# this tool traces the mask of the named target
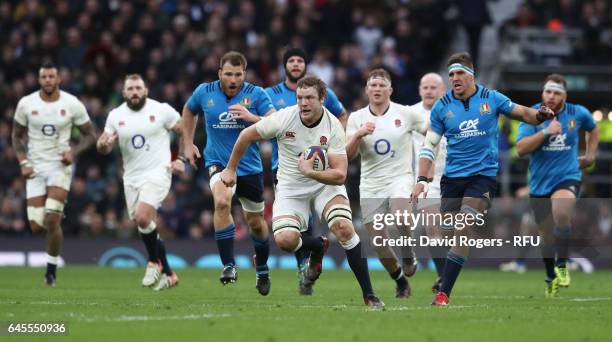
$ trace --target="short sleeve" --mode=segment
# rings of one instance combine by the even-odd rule
[[[590,132],[591,131],[596,127],[596,124],[591,113],[588,109],[583,106],[579,105],[576,106],[577,112],[577,116],[580,123],[581,128],[585,130]]]
[[[283,110],[272,113],[270,116],[266,116],[255,124],[255,128],[256,130],[262,138],[268,140],[277,137],[282,130],[284,124],[283,115],[289,114],[284,110]]]
[[[180,114],[173,108],[167,103],[163,103],[162,106],[164,114],[164,126],[167,130],[171,130],[176,124],[179,120],[180,118]]]
[[[201,114],[202,112],[202,108],[200,102],[200,95],[203,91],[203,89],[205,85],[206,84],[202,83],[194,90],[192,94],[189,98],[186,104],[187,107],[192,113],[197,114]]]
[[[342,104],[339,100],[336,94],[330,88],[326,88],[327,92],[326,98],[324,102],[324,105],[334,116],[339,117],[342,113],[344,110],[344,108]]]
[[[114,124],[114,119],[115,115],[114,114],[115,110],[112,110],[107,117],[104,128],[104,132],[108,133],[112,133],[116,131],[117,130]]]
[[[257,100],[255,104],[256,106],[257,115],[262,116],[266,115],[270,110],[275,110],[275,109],[269,96],[261,87],[256,87],[256,90],[258,94]]]
[[[529,124],[524,122],[520,122],[517,135],[517,142],[518,142],[524,138],[533,135],[537,133],[537,126]]]
[[[72,111],[74,114],[72,121],[76,126],[80,126],[90,121],[90,119],[84,104],[75,97],[72,102]]]
[[[427,128],[427,123],[423,116],[409,106],[404,106],[404,110],[406,113],[410,121],[412,130],[419,132],[424,132]]]
[[[437,100],[432,109],[430,115],[430,128],[436,133],[443,137],[445,129],[442,113],[444,107],[441,101]]]
[[[18,124],[22,126],[27,127],[28,123],[27,111],[27,107],[23,98],[18,102],[18,103],[14,117],[14,119]]]
[[[356,133],[356,132],[359,128],[359,125],[357,116],[356,112],[353,112],[348,118],[346,130],[346,136],[351,136]]]
[[[510,116],[511,113],[515,106],[515,102],[514,104],[508,97],[501,93],[497,91],[493,90],[491,94],[495,102],[497,108],[497,112],[500,113],[504,114],[506,116]]]
[[[341,124],[338,120],[334,120],[333,124],[333,128],[332,135],[330,139],[329,147],[327,151],[329,155],[330,154],[346,155],[346,134]]]

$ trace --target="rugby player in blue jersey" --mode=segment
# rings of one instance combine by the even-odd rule
[[[537,125],[520,123],[517,141],[517,150],[520,156],[530,154],[528,176],[530,201],[543,241],[541,249],[546,271],[546,280],[545,297],[558,297],[558,288],[570,286],[570,276],[566,265],[569,252],[569,241],[571,233],[571,221],[573,217],[576,200],[580,193],[582,173],[581,169],[590,166],[594,161],[599,138],[599,133],[591,113],[583,106],[566,102],[567,98],[566,81],[562,75],[552,74],[546,77],[542,95],[542,102],[534,106],[536,109],[545,106],[553,110],[556,116]],[[584,156],[578,156],[579,134],[581,129],[586,131],[586,150]]]
[[[220,181],[219,174],[226,166],[238,136],[243,129],[259,121],[264,116],[275,111],[270,99],[263,89],[245,81],[247,62],[242,54],[233,51],[227,53],[221,58],[218,75],[220,80],[200,84],[189,98],[182,111],[184,139],[185,143],[184,158],[190,162],[192,166],[196,167],[196,159],[200,157],[199,151],[193,145],[196,114],[204,117],[203,123],[206,134],[206,146],[204,152],[204,161],[210,177],[209,181],[214,203],[213,223],[215,231],[215,237],[224,269],[220,277],[221,284],[234,283],[237,279],[236,266],[234,258],[234,224],[231,214],[231,200],[235,192],[241,203],[251,235],[255,250],[254,261],[256,268],[256,286],[260,294],[267,295],[270,289],[269,271],[267,264],[269,249],[268,228],[263,216],[264,208],[262,166],[258,145],[252,143],[238,165],[238,181],[236,187],[228,188]]]
[[[412,196],[413,201],[417,200],[420,193],[427,192],[428,176],[434,161],[434,149],[444,135],[447,140],[447,155],[445,171],[441,181],[441,213],[454,213],[454,225],[441,228],[453,229],[457,243],[449,250],[443,272],[440,287],[432,305],[448,305],[452,288],[469,254],[469,246],[458,242],[464,237],[470,237],[477,222],[482,222],[482,216],[488,207],[497,187],[496,176],[498,172],[498,120],[500,112],[512,119],[538,124],[555,114],[545,106],[535,109],[516,104],[504,95],[494,90],[490,90],[481,85],[476,84],[472,58],[468,53],[457,53],[450,57],[447,64],[451,90],[434,104],[430,117],[430,127],[419,155],[419,175]]]
[[[305,76],[307,71],[306,63],[307,61],[306,53],[303,49],[295,47],[288,47],[283,56],[283,64],[285,71],[286,79],[282,82],[265,89],[271,99],[273,104],[277,110],[297,104],[296,93],[297,84],[298,80]],[[338,99],[335,93],[328,87],[326,89],[326,96],[323,104],[332,114],[338,118],[345,128],[348,116],[342,104]],[[304,277],[305,266],[308,256],[303,250],[299,250],[295,255],[298,267],[299,289],[299,293],[305,295],[312,295],[312,283],[308,282]],[[276,175],[278,168],[278,146],[276,139],[272,139],[272,171],[276,183]],[[313,216],[311,215],[308,225],[308,230],[302,233],[305,239],[313,239],[315,243],[319,244],[318,240],[326,238],[324,237],[312,237]]]

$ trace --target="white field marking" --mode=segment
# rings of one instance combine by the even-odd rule
[[[579,302],[583,302],[600,301],[607,301],[612,300],[612,297],[601,297],[597,298],[577,298],[569,299],[569,301]]]
[[[192,314],[188,315],[183,315],[161,316],[130,316],[124,315],[116,317],[98,316],[100,317],[89,317],[81,319],[81,321],[86,322],[122,322],[145,321],[155,321],[178,320],[195,320],[215,318],[222,318],[229,317],[232,315],[226,314]]]
[[[115,306],[119,303],[107,303],[85,302],[76,301],[74,302],[65,302],[43,301],[29,301],[31,302],[23,301],[18,301],[12,300],[14,301],[0,301],[0,305],[8,304],[9,305],[23,304],[26,305],[72,305],[95,306]],[[130,303],[129,306],[148,306],[153,304],[134,303]]]

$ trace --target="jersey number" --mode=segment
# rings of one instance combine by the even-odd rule
[[[395,150],[391,150],[391,144],[388,140],[384,139],[378,139],[374,144],[374,149],[377,154],[381,155],[385,155],[389,153],[391,153],[391,158],[393,158],[395,154]]]
[[[132,136],[131,142],[134,149],[142,149],[144,146],[145,150],[145,151],[149,151],[150,146],[146,142],[146,140],[144,136],[139,134]]]

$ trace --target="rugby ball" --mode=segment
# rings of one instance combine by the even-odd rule
[[[306,159],[311,159],[309,158],[314,157],[313,170],[318,171],[322,171],[328,168],[328,161],[327,154],[326,150],[318,146],[311,146],[305,150],[304,154],[306,157]]]

